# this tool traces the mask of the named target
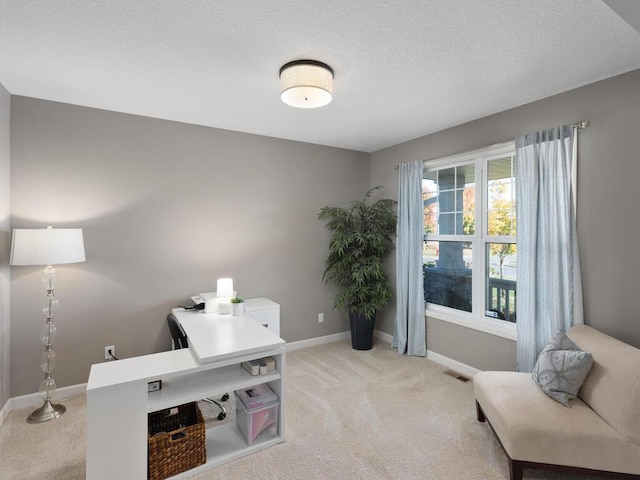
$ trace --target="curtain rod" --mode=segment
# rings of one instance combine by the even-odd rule
[[[580,130],[587,128],[589,125],[589,121],[581,121],[576,123],[571,125],[571,126]],[[395,170],[398,170],[400,166],[400,164],[395,164],[394,167]]]

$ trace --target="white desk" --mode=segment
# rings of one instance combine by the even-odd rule
[[[280,399],[277,433],[264,432],[252,446],[248,446],[234,422],[207,430],[207,463],[171,478],[176,479],[189,477],[212,467],[284,441],[284,414],[285,342],[250,316],[236,317],[179,310],[174,311],[189,338],[190,349],[177,350],[92,365],[87,388],[87,457],[86,478],[90,480],[147,479],[147,415],[151,412],[267,382]],[[276,370],[266,375],[252,376],[241,367],[241,362],[272,355],[276,361]],[[162,390],[147,394],[147,382],[162,379]]]
[[[280,305],[264,297],[257,298],[245,299],[245,310],[247,314],[272,331],[277,335],[280,336]]]
[[[217,362],[232,357],[236,357],[240,351],[246,354],[258,353],[264,350],[284,345],[284,341],[269,329],[265,327],[248,314],[241,316],[232,316],[228,314],[207,314],[200,311],[185,311],[181,309],[173,309],[174,314],[182,326],[188,338],[189,347],[197,360],[201,363]]]
[[[267,298],[261,297],[245,299],[244,305],[246,313],[279,336],[280,334],[280,305]],[[206,299],[216,297],[216,292],[205,292],[191,298],[196,302],[200,302]]]

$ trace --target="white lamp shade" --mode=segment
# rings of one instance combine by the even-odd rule
[[[316,108],[326,105],[331,102],[333,91],[333,72],[330,67],[319,62],[302,60],[304,61],[295,61],[283,66],[280,72],[280,82],[281,100],[288,105],[300,108]]]
[[[14,229],[13,234],[10,261],[10,265],[56,265],[81,262],[85,262],[85,256],[82,229],[52,228],[43,228],[41,229]]]
[[[230,298],[234,296],[233,283],[233,278],[221,278],[217,280],[217,287],[216,296],[219,298]]]

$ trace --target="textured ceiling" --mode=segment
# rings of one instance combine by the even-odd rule
[[[13,94],[369,152],[625,72],[640,68],[640,34],[617,14],[640,11],[640,1],[608,0],[618,13],[601,0],[326,0],[322,1],[292,0],[261,2],[246,0],[58,0],[0,0],[0,82]],[[279,100],[278,69],[285,62],[306,57],[328,63],[335,70],[334,101],[322,109],[301,110],[288,107]]]

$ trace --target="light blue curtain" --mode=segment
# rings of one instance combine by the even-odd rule
[[[516,139],[517,179],[517,238],[518,258],[517,281],[517,367],[520,372],[531,372],[539,352],[559,329],[568,330],[573,324],[583,324],[582,291],[575,217],[575,178],[576,164],[574,143],[576,131],[572,126],[563,126],[522,136]]]
[[[424,230],[424,217],[422,193],[422,161],[399,164],[399,190],[396,253],[396,319],[394,331],[393,347],[398,349],[398,353],[419,356],[426,356],[425,319],[424,292],[422,266],[422,250]]]

